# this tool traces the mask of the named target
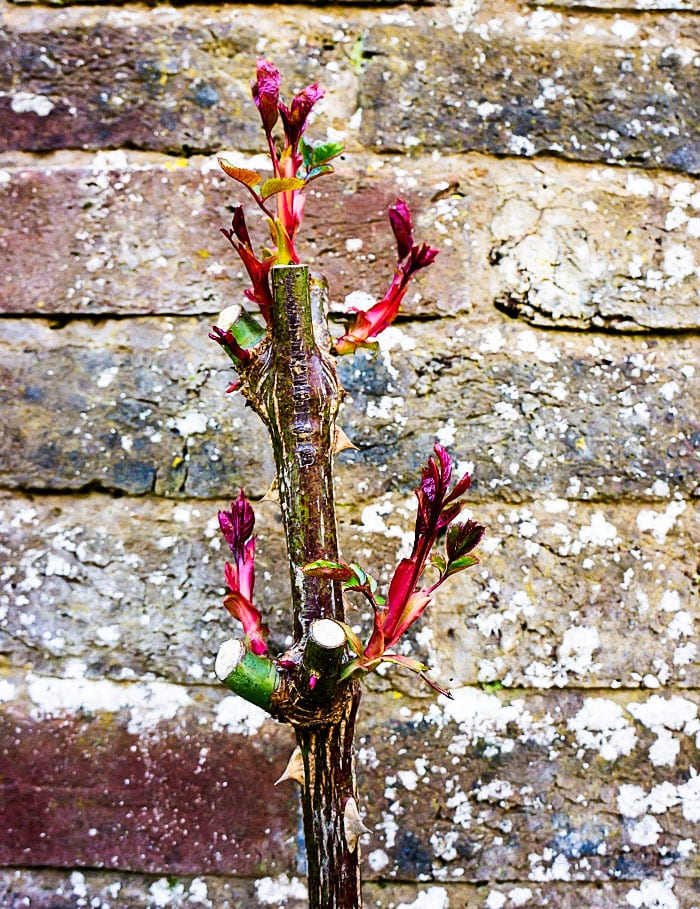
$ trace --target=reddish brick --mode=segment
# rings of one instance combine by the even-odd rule
[[[114,715],[100,714],[84,719],[70,717],[36,720],[15,710],[0,716],[0,752],[3,801],[0,863],[8,865],[118,868],[156,873],[226,872],[242,875],[276,873],[292,868],[294,854],[295,792],[272,787],[292,749],[289,736],[281,726],[254,739],[201,728],[194,717],[184,730],[169,729],[165,724],[145,734],[130,733]]]

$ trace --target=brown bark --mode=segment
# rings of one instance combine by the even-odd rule
[[[311,684],[306,650],[310,625],[319,618],[345,620],[340,582],[305,575],[303,566],[318,559],[338,559],[333,480],[335,421],[343,393],[328,349],[329,341],[322,314],[322,288],[310,280],[306,266],[279,266],[271,269],[274,304],[271,330],[255,349],[254,361],[241,370],[244,394],[266,423],[272,442],[289,558],[294,616],[294,646],[280,659],[280,679],[269,712],[293,725],[303,758],[305,782],[301,790],[308,872],[309,909],[358,909],[361,905],[358,836],[349,831],[348,822],[357,803],[353,753],[354,727],[360,696],[358,682],[343,682],[328,676]],[[341,667],[336,659],[336,676]]]
[[[305,784],[302,794],[302,806],[308,870],[309,909],[356,909],[361,906],[359,847],[355,841],[351,850],[345,834],[345,814],[349,799],[357,799],[354,765],[354,750],[353,745],[355,721],[360,698],[358,687],[354,696],[348,704],[343,719],[331,725],[318,727],[298,727],[296,731],[298,744],[304,757]]]

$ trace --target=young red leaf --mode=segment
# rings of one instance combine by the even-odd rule
[[[485,534],[485,527],[481,524],[472,520],[461,523],[454,524],[447,530],[446,549],[448,561],[452,562],[472,551],[479,543]]]
[[[225,597],[223,602],[225,607],[234,618],[241,622],[251,649],[257,655],[267,655],[267,646],[265,642],[267,630],[263,624],[261,614],[245,596],[235,590]]]

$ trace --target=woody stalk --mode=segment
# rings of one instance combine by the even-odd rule
[[[242,491],[218,519],[232,556],[223,568],[227,590],[223,605],[242,627],[243,637],[223,642],[215,664],[218,677],[231,690],[293,727],[298,745],[285,775],[300,782],[307,861],[310,909],[355,909],[361,905],[359,839],[366,830],[359,816],[353,746],[361,679],[383,663],[394,663],[420,675],[428,684],[447,694],[426,675],[428,666],[396,649],[400,639],[430,604],[435,591],[448,577],[478,562],[473,553],[485,529],[475,521],[457,522],[470,481],[468,474],[453,482],[450,455],[437,443],[425,466],[417,490],[417,512],[412,553],[398,563],[384,596],[374,578],[358,565],[339,558],[333,483],[334,457],[346,438],[335,424],[344,394],[336,372],[336,358],[373,344],[373,339],[395,320],[413,275],[433,263],[438,250],[414,242],[411,216],[406,203],[398,199],[388,214],[397,249],[397,264],[384,297],[365,311],[353,311],[342,335],[333,339],[327,324],[328,293],[325,281],[299,261],[296,245],[310,183],[333,171],[332,161],[344,150],[338,143],[310,144],[304,136],[311,109],[324,93],[316,83],[305,88],[286,106],[280,98],[280,74],[270,62],[260,59],[251,93],[262,122],[272,172],[267,176],[220,158],[220,166],[252,199],[269,230],[269,245],[256,255],[241,204],[234,211],[231,227],[222,231],[242,261],[252,284],[245,294],[249,306],[235,305],[224,311],[210,334],[230,358],[238,376],[227,391],[241,393],[268,428],[273,451],[290,569],[294,643],[284,654],[270,654],[263,616],[254,602],[255,568],[254,512]],[[345,602],[359,596],[371,603],[373,622],[366,644],[346,621]],[[436,551],[439,537],[444,540],[441,553]]]

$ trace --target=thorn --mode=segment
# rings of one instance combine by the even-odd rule
[[[357,804],[354,797],[350,797],[346,803],[344,811],[344,832],[347,845],[351,852],[355,851],[360,836],[371,833],[362,820],[359,814]]]
[[[304,765],[302,753],[298,745],[292,753],[290,757],[287,765],[283,773],[274,785],[277,785],[287,780],[293,780],[299,783],[303,788],[305,781]]]
[[[352,442],[342,428],[336,426],[334,440],[333,451],[334,455],[346,449],[359,450]]]
[[[269,501],[278,503],[280,502],[278,482],[276,477],[266,492],[260,501]]]

